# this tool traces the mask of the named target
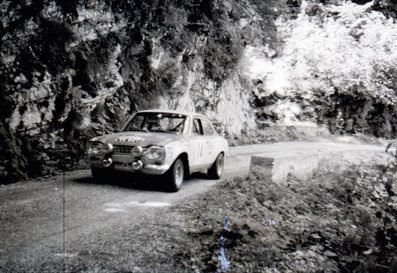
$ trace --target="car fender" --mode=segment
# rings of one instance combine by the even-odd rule
[[[226,156],[228,152],[228,144],[227,140],[219,136],[217,136],[217,137],[214,141],[214,148],[215,150],[213,154],[213,161],[215,161],[219,154],[222,153]]]
[[[176,142],[176,141],[168,143],[164,146],[166,150],[166,154],[165,163],[170,166],[175,162],[175,160],[183,154],[184,154],[188,155],[187,156],[188,161],[190,157],[189,144],[187,140],[184,140]],[[188,167],[190,166],[185,166]]]

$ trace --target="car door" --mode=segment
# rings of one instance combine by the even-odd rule
[[[205,164],[204,159],[204,135],[203,130],[200,119],[198,117],[194,117],[192,121],[191,132],[189,139],[190,145],[189,162],[191,171],[197,171],[202,169]]]
[[[215,130],[208,119],[204,118],[200,118],[201,124],[203,131],[203,158],[202,160],[204,165],[210,166],[215,160],[218,154],[217,153],[217,139],[218,137]]]

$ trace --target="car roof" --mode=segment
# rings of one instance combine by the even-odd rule
[[[207,119],[209,118],[204,115],[199,113],[197,113],[188,111],[174,110],[155,109],[154,109],[150,109],[152,110],[146,110],[138,111],[138,113],[164,113],[179,114],[193,117],[194,116],[198,116],[203,117]]]

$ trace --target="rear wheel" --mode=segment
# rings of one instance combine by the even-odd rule
[[[224,154],[222,153],[220,153],[217,157],[215,161],[212,166],[208,169],[208,176],[213,179],[218,179],[222,176],[224,167]]]
[[[167,176],[168,184],[168,190],[174,192],[178,191],[181,187],[183,183],[185,174],[185,169],[183,161],[179,158],[178,157],[169,170],[166,175]]]

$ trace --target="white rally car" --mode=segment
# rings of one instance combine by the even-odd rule
[[[195,113],[175,111],[149,110],[138,112],[131,117],[120,132],[96,137],[89,141],[87,150],[93,178],[98,179],[114,171],[140,173],[151,175],[163,175],[170,191],[175,191],[179,190],[185,178],[192,173],[206,170],[211,178],[219,179],[223,173],[224,157],[228,149],[228,144],[226,140],[217,134],[212,124],[206,116]]]

